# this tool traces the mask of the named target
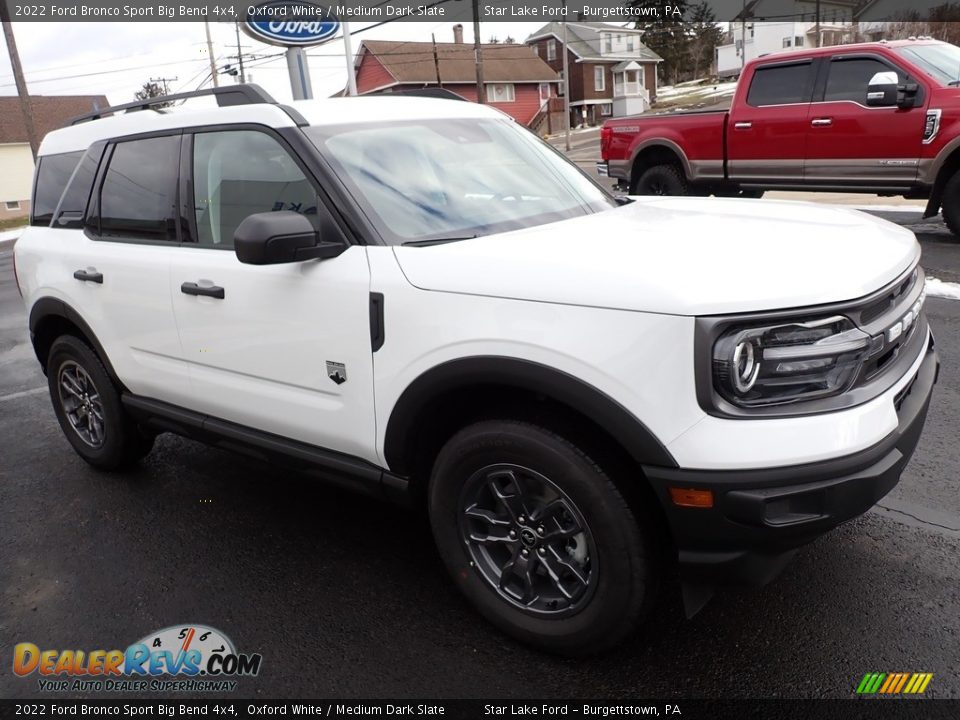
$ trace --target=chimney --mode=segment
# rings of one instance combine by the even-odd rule
[[[453,26],[454,39],[455,44],[463,44],[463,25],[459,23]]]

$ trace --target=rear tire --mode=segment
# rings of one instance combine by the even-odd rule
[[[134,463],[149,453],[154,443],[154,436],[142,433],[123,410],[119,394],[100,360],[88,345],[74,336],[61,336],[51,345],[47,365],[48,387],[56,416],[63,432],[75,451],[90,465],[103,470],[114,470]]]
[[[662,164],[650,167],[640,174],[631,189],[631,194],[640,195],[684,196],[689,194],[689,186],[682,172],[678,167],[668,164]]]
[[[638,518],[606,472],[575,445],[544,427],[512,420],[491,420],[473,424],[454,435],[438,454],[427,494],[431,523],[438,549],[455,583],[481,614],[510,636],[548,651],[568,655],[585,655],[611,648],[633,632],[653,603],[659,581],[653,544],[646,538]]]
[[[941,212],[945,223],[952,233],[954,241],[960,241],[960,170],[949,179],[944,187],[941,203]]]

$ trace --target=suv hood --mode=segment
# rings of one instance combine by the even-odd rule
[[[640,197],[628,205],[583,217],[522,230],[434,246],[393,248],[399,263],[410,284],[425,290],[660,313],[698,315],[781,309],[857,299],[884,286],[918,260],[921,248],[912,232],[891,223],[851,209],[788,201],[666,197]]]

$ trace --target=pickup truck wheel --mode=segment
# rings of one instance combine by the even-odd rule
[[[653,601],[657,584],[652,550],[633,511],[607,474],[576,446],[545,428],[518,421],[483,421],[461,430],[441,449],[434,467],[428,493],[431,526],[442,558],[461,591],[485,617],[509,635],[546,650],[567,655],[583,655],[610,648],[634,630]]]
[[[941,211],[944,221],[947,226],[953,234],[955,240],[960,239],[960,172],[956,172],[945,184],[942,196]]]
[[[98,357],[84,342],[72,336],[62,336],[52,343],[48,357],[47,369],[48,385],[54,410],[62,430],[75,451],[88,463],[100,469],[113,470],[136,461],[149,453],[154,441],[153,436],[143,434],[123,411],[119,395]]]
[[[635,182],[630,194],[639,195],[655,195],[682,196],[690,194],[688,184],[681,170],[673,165],[663,164],[653,166],[644,171]]]

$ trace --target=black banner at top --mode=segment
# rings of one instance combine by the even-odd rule
[[[817,21],[826,24],[936,20],[941,21],[960,21],[960,0],[820,0],[727,0],[492,0],[399,0],[334,0],[330,2],[313,2],[309,0],[285,0],[238,2],[223,0],[180,2],[172,0],[112,0],[97,2],[90,0],[1,0],[6,6],[10,21],[19,22],[126,22],[243,21],[252,16],[277,22],[312,22],[333,14],[341,20],[364,22],[401,21],[440,21],[473,22],[475,9],[481,22],[520,22],[543,23],[555,21],[581,22],[598,21],[622,23],[690,20],[699,4],[710,6],[716,21],[778,22],[787,21]]]

